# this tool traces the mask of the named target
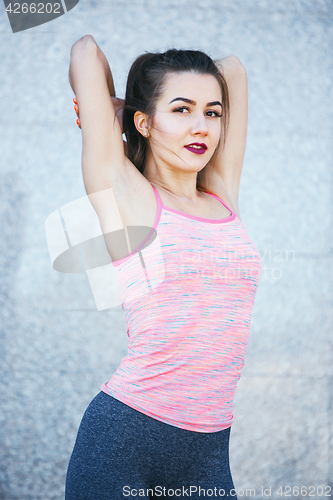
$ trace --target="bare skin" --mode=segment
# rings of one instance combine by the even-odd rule
[[[127,159],[122,138],[121,113],[122,100],[115,97],[112,75],[107,60],[91,36],[87,35],[72,46],[69,74],[70,83],[76,96],[77,105],[76,110],[79,120],[78,124],[82,131],[83,146],[82,157],[83,176],[87,195],[112,188],[124,225],[153,225],[157,207],[152,185],[157,189],[165,206],[203,218],[218,219],[229,217],[230,212],[212,196],[196,189],[196,175],[201,170],[205,173],[203,185],[206,191],[217,195],[240,217],[238,205],[239,186],[245,149],[247,120],[247,86],[245,70],[237,58],[232,56],[217,61],[228,84],[230,103],[230,121],[224,149],[218,146],[221,129],[221,120],[217,115],[222,111],[219,105],[207,105],[212,102],[221,101],[221,91],[215,78],[210,75],[197,75],[189,72],[168,75],[166,88],[156,107],[157,111],[151,128],[146,116],[138,111],[135,116],[135,126],[142,135],[148,134],[149,152],[144,175]],[[93,206],[99,217],[102,229],[110,226],[108,219],[110,211],[106,205],[102,208]],[[202,154],[197,154],[185,148],[194,143],[205,144],[208,149]],[[178,96],[190,100],[191,104],[180,100],[169,103]]]

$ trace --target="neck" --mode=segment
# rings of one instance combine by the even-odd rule
[[[200,197],[200,200],[202,196],[200,191],[195,188],[195,192],[191,191],[187,189],[181,189],[181,186],[178,185],[176,189],[173,189],[171,185],[169,188],[165,187],[159,182],[155,182],[149,181],[153,186],[158,187],[166,192],[171,195],[178,198],[183,198],[187,200],[196,202]]]
[[[153,155],[152,155],[150,150],[147,156],[145,168],[143,174],[145,177],[151,184],[160,188],[169,194],[173,196],[195,202],[202,198],[202,194],[197,188],[197,182],[198,172],[194,171],[183,171],[176,169],[171,165],[167,163],[160,164]]]

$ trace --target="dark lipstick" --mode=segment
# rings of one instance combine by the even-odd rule
[[[207,149],[207,148],[206,144],[202,143],[193,143],[184,147],[191,152],[198,154],[204,154]],[[196,146],[198,147],[195,147]]]

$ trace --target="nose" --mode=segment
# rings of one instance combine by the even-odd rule
[[[198,135],[207,136],[208,132],[207,122],[206,121],[206,117],[202,114],[198,114],[194,116],[194,121],[191,132],[192,135]]]

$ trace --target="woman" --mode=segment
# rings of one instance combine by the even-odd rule
[[[124,226],[150,228],[130,252],[119,251],[114,239],[109,239],[112,214],[107,202],[94,204],[118,278],[129,337],[128,353],[111,379],[89,405],[82,420],[67,472],[66,500],[80,499],[165,498],[237,497],[229,467],[229,437],[233,419],[232,408],[234,394],[244,360],[249,333],[252,308],[261,273],[260,256],[241,223],[238,205],[238,193],[245,147],[247,119],[247,88],[245,71],[237,57],[227,57],[215,63],[203,52],[170,50],[162,54],[145,54],[135,61],[129,73],[124,105],[115,95],[111,72],[107,60],[91,36],[87,35],[72,46],[69,75],[70,83],[76,96],[76,110],[83,140],[82,164],[86,194],[107,193],[114,198]],[[141,259],[145,247],[148,265]],[[122,137],[123,130],[128,140],[124,147]]]

